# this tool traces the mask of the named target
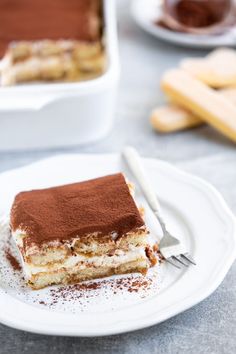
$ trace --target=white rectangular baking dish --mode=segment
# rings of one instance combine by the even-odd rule
[[[9,150],[43,148],[47,148],[79,144],[83,144],[93,142],[106,136],[112,127],[116,92],[119,76],[119,62],[118,57],[115,6],[115,0],[103,0],[105,43],[105,49],[108,61],[107,68],[104,74],[97,78],[85,82],[71,83],[26,84],[13,87],[0,87],[0,150]]]

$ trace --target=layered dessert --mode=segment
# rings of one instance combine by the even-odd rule
[[[102,8],[101,0],[55,0],[51,1],[43,0],[0,0],[0,18],[1,28],[0,33],[1,85],[6,86],[24,82],[45,81],[76,81],[89,79],[98,76],[104,71],[105,63],[104,51],[102,41]]]
[[[16,243],[22,257],[22,263],[27,283],[34,289],[39,289],[54,284],[66,284],[118,274],[137,272],[146,273],[149,267],[155,264],[156,260],[148,241],[148,232],[143,219],[133,197],[133,189],[122,174],[116,174],[82,182],[45,189],[22,192],[15,197],[11,212],[11,228],[12,236]]]

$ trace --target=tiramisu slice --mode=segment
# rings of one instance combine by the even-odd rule
[[[0,42],[1,76],[1,85],[6,86],[24,82],[41,81],[76,81],[93,78],[101,74],[104,70],[105,60],[102,42],[102,11],[101,0],[59,0],[55,1],[41,0],[12,0],[10,1],[0,0],[0,17],[1,29]]]
[[[71,283],[118,274],[134,272],[146,273],[147,269],[155,262],[148,243],[148,232],[132,195],[133,188],[128,185],[123,175],[120,173],[82,182],[45,189],[22,192],[15,197],[11,212],[11,227],[12,235],[21,253],[23,266],[28,284],[35,289],[42,288],[52,284],[64,284]]]

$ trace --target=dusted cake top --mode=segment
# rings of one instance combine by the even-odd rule
[[[110,234],[115,231],[118,237],[142,227],[144,223],[127,185],[124,176],[120,173],[98,178],[92,180],[45,189],[22,192],[17,195],[13,204],[11,212],[11,227],[13,232],[19,229],[25,232],[27,235],[23,240],[24,246],[32,244],[40,244],[51,241],[58,240],[68,240],[78,236],[82,238],[91,233],[98,233],[99,238]]]
[[[23,0],[0,0],[0,57],[4,56],[9,43],[13,41],[50,39],[54,40],[61,39],[75,39],[87,41],[94,41],[100,38],[101,23],[100,22],[100,0]]]

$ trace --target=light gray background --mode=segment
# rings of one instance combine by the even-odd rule
[[[159,157],[206,179],[218,188],[232,209],[236,212],[236,153],[234,145],[212,129],[205,126],[185,132],[169,135],[160,135],[153,132],[149,125],[148,118],[150,110],[164,100],[159,88],[160,77],[165,69],[175,66],[182,57],[191,56],[200,56],[206,52],[181,48],[163,43],[145,33],[135,25],[129,14],[129,2],[125,0],[119,0],[118,14],[121,67],[122,71],[114,129],[108,137],[101,142],[83,148],[79,147],[42,151],[0,153],[0,170],[2,171],[24,165],[45,157],[66,152],[83,152],[90,153],[119,152],[125,143],[133,144],[143,156]],[[234,264],[220,287],[207,299],[193,308],[163,323],[150,328],[122,335],[99,338],[72,338],[43,336],[26,333],[0,325],[0,353],[56,353],[122,353],[138,354],[149,353],[213,353],[228,354],[236,351],[236,265]]]

